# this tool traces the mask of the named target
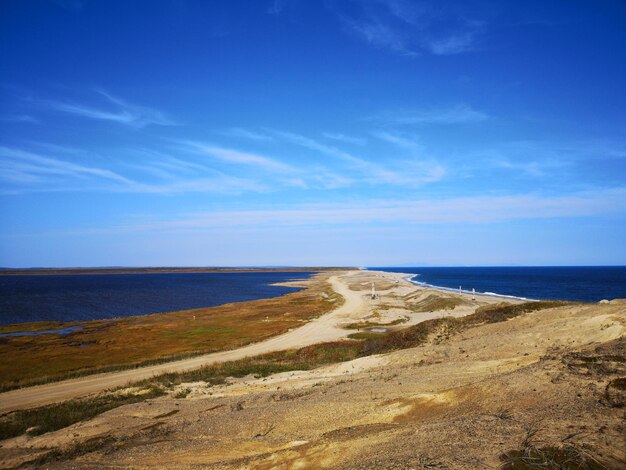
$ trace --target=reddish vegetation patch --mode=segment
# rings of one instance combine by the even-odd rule
[[[0,343],[0,391],[31,384],[95,372],[119,369],[174,358],[235,348],[283,333],[335,308],[343,301],[326,283],[327,275],[318,275],[306,289],[280,297],[192,310],[89,322],[83,325],[83,329],[63,336],[54,334],[5,338]]]

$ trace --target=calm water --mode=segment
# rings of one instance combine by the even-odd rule
[[[402,267],[386,268],[369,268],[375,270],[409,273],[414,274],[413,282],[459,290],[459,286],[470,291],[474,288],[477,292],[504,295],[534,299],[552,299],[595,302],[603,299],[626,298],[626,267],[449,267],[435,267],[413,268]]]
[[[0,324],[6,324],[46,320],[67,321],[101,319],[214,306],[232,302],[246,301],[279,296],[299,289],[286,287],[271,286],[270,284],[295,279],[309,278],[311,272],[264,272],[260,273],[201,273],[62,275],[0,276]]]

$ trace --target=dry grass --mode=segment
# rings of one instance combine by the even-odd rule
[[[86,420],[112,409],[120,406],[141,401],[163,395],[165,393],[160,387],[150,386],[143,390],[133,393],[110,393],[88,398],[63,402],[33,409],[16,411],[0,417],[0,441],[26,433],[33,435],[39,435],[66,427],[77,422]]]
[[[399,318],[390,322],[386,323],[366,322],[368,321],[361,322],[357,322],[353,323],[343,326],[343,328],[348,329],[356,329],[379,328],[383,328],[400,324],[408,322],[408,317],[402,317],[404,318]]]
[[[560,307],[573,304],[571,302],[555,301],[538,301],[536,302],[527,302],[519,304],[514,304],[502,303],[494,305],[490,305],[479,307],[471,317],[473,322],[480,323],[492,323],[507,320],[523,314],[545,309]]]
[[[328,275],[323,274],[314,278],[306,289],[276,298],[229,304],[216,307],[82,323],[83,329],[66,335],[47,335],[4,338],[0,343],[0,391],[94,373],[130,368],[238,347],[283,333],[333,309],[343,302],[343,298],[334,292],[326,281]],[[40,329],[56,328],[60,325],[47,322]],[[35,329],[41,325],[29,325]],[[89,344],[83,348],[79,344]],[[66,327],[74,324],[62,324]]]
[[[499,306],[462,318],[445,318],[429,320],[401,330],[364,336],[354,340],[340,341],[317,344],[298,349],[275,352],[245,359],[212,365],[185,372],[164,374],[135,384],[145,393],[121,394],[115,392],[81,400],[75,400],[30,410],[13,412],[0,418],[0,440],[25,433],[40,434],[61,428],[92,417],[116,407],[161,395],[167,389],[184,383],[203,382],[214,385],[223,383],[230,377],[244,377],[250,375],[262,377],[277,373],[298,370],[310,370],[324,365],[343,362],[366,356],[419,346],[427,341],[443,328],[455,333],[480,324],[508,320],[513,314],[508,306]],[[184,387],[175,397],[185,398],[190,390]],[[514,309],[515,315],[521,315],[531,307]],[[509,412],[505,409],[500,415],[500,419],[509,419]],[[528,446],[535,432],[531,432],[525,442]],[[553,304],[544,304],[545,309]]]
[[[140,383],[143,385],[158,384],[169,386],[185,383],[202,381],[213,384],[222,383],[229,377],[243,377],[249,375],[261,377],[276,373],[297,370],[310,370],[323,365],[351,360],[361,357],[415,347],[423,344],[436,334],[444,330],[452,334],[483,323],[491,323],[505,320],[537,308],[528,306],[511,310],[509,304],[497,306],[463,318],[443,318],[428,320],[404,329],[383,333],[366,332],[362,334],[356,333],[351,336],[352,340],[316,344],[299,349],[280,351],[240,360],[217,364],[186,372],[165,374]],[[543,303],[543,308],[553,307],[553,303]]]
[[[526,470],[545,469],[559,470],[563,469],[572,470],[606,470],[611,467],[603,464],[590,453],[584,449],[573,445],[566,445],[564,446],[549,446],[541,448],[530,446],[522,450],[509,451],[500,456],[503,463],[501,468],[505,470]]]
[[[467,302],[459,297],[444,296],[432,294],[417,302],[407,304],[410,309],[415,312],[428,312],[444,310],[452,310],[458,306],[467,304]]]
[[[58,461],[67,461],[97,450],[101,449],[116,442],[112,437],[106,436],[97,436],[72,445],[64,449],[55,449],[25,464],[33,466],[40,467],[48,463]]]
[[[224,383],[228,377],[244,377],[250,375],[257,377],[263,377],[277,373],[298,370],[309,370],[323,365],[347,361],[359,357],[361,350],[361,342],[343,341],[338,341],[318,344],[298,349],[275,352],[239,360],[216,364],[189,371],[177,373],[168,373],[140,382],[139,386],[152,386],[156,385],[170,387],[184,383],[201,382],[212,384],[219,384]]]

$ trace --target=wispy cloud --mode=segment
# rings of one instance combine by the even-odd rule
[[[41,121],[31,115],[21,114],[19,115],[9,115],[0,117],[0,122],[25,123],[37,124]]]
[[[480,165],[480,172],[489,172],[493,169],[500,170],[508,170],[522,176],[528,176],[536,178],[544,177],[548,175],[554,175],[555,170],[562,169],[573,164],[575,159],[575,154],[579,154],[579,151],[569,151],[555,147],[553,142],[513,141],[493,145],[482,149],[476,149],[471,151],[465,150],[463,156],[465,161],[474,162]]]
[[[516,162],[509,159],[499,159],[492,162],[495,167],[496,167],[517,172],[520,172],[530,176],[538,177],[547,176],[547,168],[551,166],[537,161],[526,161]],[[562,166],[561,162],[560,166]]]
[[[372,134],[379,139],[397,146],[408,150],[414,153],[420,151],[424,149],[423,145],[420,143],[416,136],[408,135],[404,134],[400,134],[396,132],[382,131],[376,131]]]
[[[150,193],[159,194],[192,193],[205,193],[228,194],[234,195],[246,192],[269,192],[271,188],[260,182],[251,179],[235,177],[221,174],[211,177],[206,177],[187,179],[179,179],[158,183],[143,184],[127,188],[128,192]]]
[[[480,23],[476,23],[475,26],[469,26],[463,30],[448,34],[441,37],[432,37],[424,40],[424,46],[432,53],[436,55],[451,55],[466,52],[471,50],[478,34],[482,30]],[[467,24],[471,25],[472,23]]]
[[[466,123],[475,123],[484,121],[489,119],[489,115],[464,104],[461,104],[449,107],[416,110],[391,110],[382,112],[368,119],[380,123],[390,125],[410,125],[435,124],[448,125]]]
[[[460,12],[438,5],[437,8],[423,2],[410,2],[406,0],[354,0],[334,2],[331,6],[342,22],[345,29],[356,37],[375,47],[386,49],[403,55],[414,56],[426,53],[437,55],[448,55],[457,54],[473,50],[480,35],[484,29],[484,23],[470,18]]]
[[[389,49],[394,52],[412,56],[417,55],[417,51],[411,49],[407,41],[406,36],[391,26],[382,22],[378,17],[372,17],[366,20],[345,18],[343,20],[345,25],[349,31],[366,42],[376,47]]]
[[[232,137],[247,139],[255,141],[263,141],[267,142],[275,140],[272,137],[264,133],[253,131],[248,129],[240,128],[232,128],[219,131],[219,134],[227,136]]]
[[[112,170],[66,160],[10,147],[0,147],[0,179],[3,193],[10,194],[29,192],[87,191],[165,194],[196,192],[228,194],[238,194],[244,192],[263,192],[272,189],[262,182],[244,178],[227,175],[217,170],[171,157],[151,159],[143,163],[127,164],[125,166],[139,171],[140,178],[131,178]],[[186,168],[196,171],[193,176],[176,174],[175,170],[183,172]],[[157,176],[157,179],[146,179],[148,175]],[[159,167],[167,170],[159,171]]]
[[[118,183],[127,184],[134,184],[134,182],[110,170],[89,166],[79,164],[36,154],[18,149],[4,147],[0,147],[0,156],[6,157],[0,161],[3,168],[13,173],[18,173],[23,176],[24,180],[32,179],[37,180],[40,175],[60,175],[74,178],[95,177],[104,179]]]
[[[97,93],[108,101],[116,109],[103,109],[72,102],[65,101],[45,100],[41,101],[42,104],[56,111],[96,120],[115,122],[121,124],[131,127],[139,128],[151,125],[161,125],[165,126],[174,125],[176,124],[162,112],[146,107],[131,104],[104,91],[98,89]]]
[[[332,172],[324,165],[318,164],[314,166],[299,164],[295,166],[264,156],[221,147],[188,141],[184,143],[223,161],[234,164],[255,165],[268,171],[281,171],[304,175],[300,179],[307,182],[307,187],[332,188],[351,186],[355,184],[380,185],[392,184],[409,185],[419,185],[440,180],[446,173],[445,168],[428,157],[419,161],[405,158],[387,159],[387,164],[382,165],[345,150],[336,145],[331,145],[326,141],[330,140],[340,144],[346,144],[362,146],[366,143],[365,139],[352,137],[339,133],[323,133],[324,141],[289,131],[267,128],[251,131],[247,129],[237,128],[236,134],[242,136],[251,135],[251,140],[264,140],[282,148],[287,143],[332,158],[327,164],[333,168]],[[422,149],[418,141],[410,141],[411,135],[382,131],[373,134],[386,142],[401,146],[406,150],[411,150],[410,157],[415,157],[417,151]]]
[[[281,172],[292,172],[297,170],[294,167],[269,157],[228,148],[224,148],[192,141],[185,141],[184,143],[193,149],[227,163],[239,165],[248,165],[258,167],[268,171]]]
[[[296,133],[271,129],[266,129],[267,132],[276,137],[296,145],[316,151],[329,156],[341,159],[345,161],[360,165],[365,163],[362,159],[340,149],[336,147],[322,143],[316,140]]]
[[[341,133],[336,133],[326,132],[322,134],[325,138],[343,143],[347,143],[349,144],[362,146],[366,144],[366,139],[346,135]]]
[[[388,226],[399,228],[404,226],[450,224],[488,224],[519,220],[556,219],[601,216],[626,213],[626,188],[619,187],[591,192],[581,192],[558,196],[546,196],[531,194],[500,196],[483,196],[395,201],[377,200],[364,200],[359,203],[335,203],[290,205],[275,209],[269,209],[216,211],[181,215],[176,218],[102,229],[113,232],[145,231],[158,232],[202,231],[232,228],[277,229],[293,227],[326,228],[331,227],[336,228],[348,226],[353,229]]]
[[[437,163],[429,160],[419,161],[389,159],[385,165],[381,165],[352,154],[333,146],[327,145],[314,139],[296,133],[273,130],[266,130],[275,136],[293,144],[309,149],[334,158],[344,162],[350,169],[349,174],[354,178],[365,183],[379,185],[383,184],[416,185],[438,181],[445,175],[445,169]]]
[[[268,13],[274,15],[280,15],[285,7],[286,5],[286,0],[272,0],[267,10]]]

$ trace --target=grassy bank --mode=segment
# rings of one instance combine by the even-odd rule
[[[66,427],[72,424],[89,419],[105,412],[123,405],[135,403],[166,394],[163,389],[156,387],[148,387],[133,393],[114,394],[114,393],[101,395],[93,398],[78,400],[73,400],[34,409],[17,411],[0,418],[0,440],[6,439],[26,433],[30,435],[39,435]]]
[[[368,333],[360,336],[352,335],[354,339],[349,341],[338,341],[317,344],[298,349],[275,352],[245,359],[212,365],[189,371],[177,373],[169,373],[141,382],[142,387],[159,385],[169,387],[183,383],[203,381],[212,384],[221,384],[229,377],[243,377],[251,374],[262,378],[275,373],[299,370],[310,370],[324,365],[352,360],[361,357],[415,347],[424,344],[434,334],[444,332],[448,335],[456,334],[466,329],[483,324],[505,321],[520,315],[534,311],[561,306],[567,303],[554,301],[532,302],[515,305],[504,304],[482,307],[473,314],[461,318],[447,317],[428,320],[400,330],[383,333]]]
[[[325,365],[347,361],[366,356],[419,346],[427,341],[434,335],[444,331],[448,334],[454,334],[478,325],[504,321],[531,311],[561,306],[563,302],[533,302],[519,305],[499,305],[481,308],[474,314],[465,317],[432,319],[401,330],[364,336],[359,339],[318,344],[298,349],[275,352],[245,359],[212,365],[185,372],[164,374],[135,384],[140,392],[124,393],[114,392],[90,398],[75,400],[39,408],[11,413],[0,418],[1,439],[23,434],[30,429],[30,433],[39,434],[61,428],[92,417],[116,407],[159,396],[178,384],[201,381],[214,385],[224,383],[228,377],[244,377],[250,375],[261,377],[276,373],[298,370],[309,370]]]
[[[0,338],[0,391],[95,373],[126,369],[174,360],[201,354],[236,348],[283,333],[332,310],[344,300],[329,287],[327,274],[320,274],[309,281],[305,289],[279,297],[192,310],[82,323],[83,329],[66,335],[49,334],[45,335]],[[44,329],[51,327],[47,322]]]

